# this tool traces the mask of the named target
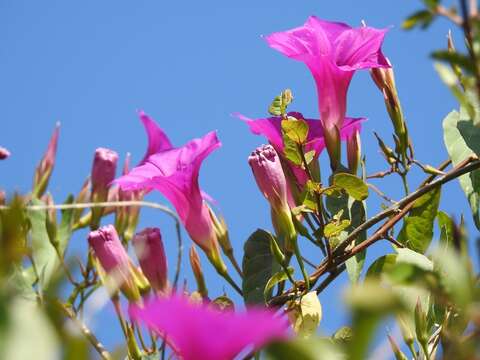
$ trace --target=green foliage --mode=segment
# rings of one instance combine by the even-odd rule
[[[280,342],[272,344],[267,348],[267,359],[272,360],[336,360],[345,359],[344,355],[329,339],[315,338],[305,339],[298,338],[285,342]]]
[[[54,244],[57,248],[59,255],[63,256],[68,244],[68,242],[72,234],[73,230],[73,221],[74,209],[65,209],[60,211],[62,216],[61,222],[56,233],[55,244]],[[67,199],[64,204],[74,204],[74,199],[73,195],[69,195]]]
[[[288,106],[293,100],[293,95],[290,89],[286,89],[279,95],[275,97],[270,106],[268,111],[270,114],[274,116],[278,116],[285,115]]]
[[[333,176],[333,185],[334,185],[344,190],[353,198],[360,201],[365,200],[368,196],[368,186],[361,179],[354,175],[347,173],[338,173]]]
[[[257,304],[264,304],[264,290],[269,280],[278,270],[279,266],[276,262],[270,250],[270,239],[272,235],[266,231],[258,229],[248,238],[244,245],[244,253],[242,266],[244,275],[242,285],[244,299],[246,304],[250,305]]]
[[[422,29],[426,29],[432,23],[435,18],[435,16],[431,11],[427,10],[421,10],[414,13],[407,17],[402,24],[402,28],[406,30],[410,30],[416,27],[420,27]]]
[[[408,215],[404,220],[404,224],[398,236],[398,241],[416,252],[424,253],[431,243],[433,236],[433,227],[437,212],[440,200],[441,188],[438,187],[433,189],[416,200]]]
[[[287,118],[289,119],[282,120],[281,127],[282,125],[282,132],[284,147],[284,154],[286,158],[296,165],[301,166],[303,162],[301,151],[301,147],[305,142],[307,138],[308,134],[308,124],[302,119],[297,120],[291,117]],[[308,158],[311,162],[315,153],[309,152]],[[307,161],[307,154],[304,155]]]
[[[283,270],[281,270],[274,274],[268,281],[265,287],[264,291],[264,295],[265,303],[269,299],[272,289],[279,283],[288,279],[288,277],[293,275],[294,271],[293,267],[288,267],[288,276],[287,273]]]
[[[28,216],[31,226],[31,237],[32,255],[39,282],[40,289],[44,290],[48,285],[59,266],[59,262],[55,248],[51,243],[47,232],[46,223],[46,219],[47,215],[45,210],[28,210]],[[44,205],[44,203],[36,199],[32,199],[32,205]]]
[[[314,290],[302,296],[300,300],[296,300],[288,304],[288,316],[292,325],[293,330],[301,337],[308,338],[315,334],[322,318],[322,308],[318,296]]]
[[[471,156],[478,156],[480,153],[480,128],[474,126],[466,111],[457,112],[452,110],[443,121],[444,137],[444,141],[449,155],[454,167]],[[460,184],[469,202],[475,224],[480,230],[480,215],[479,211],[480,201],[480,170],[476,170],[461,176],[459,179]]]

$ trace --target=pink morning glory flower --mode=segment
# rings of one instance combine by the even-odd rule
[[[283,154],[284,148],[281,127],[282,117],[275,117],[252,119],[238,113],[233,115],[235,115],[246,123],[249,127],[251,132],[256,135],[263,135],[275,149],[279,154]],[[303,119],[307,122],[309,129],[305,151],[315,150],[315,160],[326,147],[323,127],[320,121],[313,119],[305,119],[301,113],[291,111],[288,115],[299,119]],[[347,140],[353,133],[361,130],[361,123],[367,119],[363,118],[346,118],[340,131],[340,136],[341,140]],[[289,163],[290,168],[294,174],[300,186],[303,187],[307,180],[307,176],[304,170],[294,164]]]
[[[243,313],[238,313],[231,311],[220,311],[205,305],[194,304],[184,297],[175,296],[168,298],[158,298],[146,303],[144,307],[134,306],[130,307],[130,315],[135,319],[144,323],[161,337],[165,337],[179,357],[185,360],[207,359],[212,360],[228,360],[233,359],[243,350],[252,345],[255,350],[271,341],[285,339],[289,337],[288,324],[285,318],[275,316],[273,312],[267,310],[253,309]]]
[[[198,182],[199,173],[202,162],[209,154],[222,145],[213,130],[202,138],[193,139],[183,146],[174,149],[163,131],[150,119],[145,114],[141,113],[141,118],[144,123],[149,139],[149,144],[145,160],[127,174],[114,181],[124,190],[144,190],[148,191],[155,189],[161,192],[173,205],[192,240],[204,250],[212,262],[218,269],[224,266],[220,258],[218,243],[207,204],[205,203]],[[150,154],[151,150],[156,153]]]
[[[325,21],[311,15],[303,26],[286,31],[274,33],[266,37],[267,43],[273,48],[279,51],[288,57],[305,63],[312,73],[317,86],[319,107],[322,121],[326,132],[330,132],[335,126],[340,130],[344,121],[346,112],[346,97],[349,84],[356,70],[383,67],[391,67],[381,51],[381,46],[387,29],[377,29],[365,26],[354,28],[342,23]]]

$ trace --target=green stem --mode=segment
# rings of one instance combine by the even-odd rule
[[[243,297],[243,293],[241,288],[236,284],[229,274],[225,271],[226,272],[219,272],[220,275],[234,288],[237,293]]]
[[[294,250],[297,261],[299,264],[302,274],[304,278],[306,289],[309,290],[310,288],[310,283],[309,276],[305,269],[304,263],[301,255],[297,240],[295,240],[294,243]]]

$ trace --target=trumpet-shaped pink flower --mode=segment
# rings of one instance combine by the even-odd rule
[[[198,181],[199,173],[202,162],[211,152],[221,146],[215,132],[210,132],[202,138],[193,139],[182,147],[172,148],[170,142],[161,129],[154,123],[150,123],[145,127],[149,136],[149,151],[155,148],[157,152],[151,155],[140,165],[132,169],[128,174],[118,178],[115,182],[124,190],[150,190],[155,189],[159,191],[172,203],[191,238],[210,256],[219,256],[218,249],[218,244],[209,211],[208,206],[204,202]]]
[[[279,51],[288,57],[305,63],[312,73],[317,86],[319,106],[322,122],[326,131],[330,133],[335,126],[340,130],[345,119],[347,90],[353,75],[356,70],[381,67],[391,67],[381,51],[381,46],[387,29],[377,29],[365,26],[354,28],[342,23],[325,21],[312,16],[306,22],[303,26],[283,32],[274,33],[266,37],[267,43],[273,48]]]
[[[234,114],[240,119],[244,121],[249,127],[251,132],[256,135],[263,135],[282,157],[284,150],[284,145],[282,135],[281,125],[282,117],[273,117],[256,119],[252,119],[240,114]],[[287,114],[298,119],[303,119],[307,122],[309,129],[305,147],[305,152],[315,150],[315,160],[326,147],[323,127],[320,121],[313,119],[305,119],[301,113],[294,112]],[[347,140],[352,134],[361,130],[361,125],[365,118],[346,118],[340,131],[340,136],[341,140]],[[304,170],[299,167],[289,163],[290,167],[298,182],[302,186],[307,182],[307,176]]]
[[[130,307],[130,314],[135,320],[143,322],[160,336],[166,338],[180,357],[184,360],[206,359],[213,360],[228,360],[233,359],[243,350],[249,346],[258,349],[271,341],[285,339],[289,337],[288,324],[285,318],[276,317],[272,311],[253,309],[244,313],[236,313],[232,311],[220,311],[204,305],[192,304],[187,298],[174,296],[169,298],[159,298],[147,303],[144,307],[134,306]]]
[[[153,289],[157,291],[162,291],[166,290],[167,284],[167,262],[161,235],[159,228],[146,228],[136,234],[133,238],[133,243],[136,254],[143,272],[149,281]]]

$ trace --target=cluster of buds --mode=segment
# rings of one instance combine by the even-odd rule
[[[270,204],[271,208],[272,223],[279,239],[282,239],[282,245],[286,252],[291,253],[293,250],[297,235],[292,216],[288,202],[288,187],[279,156],[275,150],[271,145],[263,145],[252,152],[248,159],[249,164],[251,167],[257,184],[260,190]]]
[[[47,188],[50,177],[52,173],[55,162],[58,141],[59,133],[59,124],[57,123],[56,127],[48,145],[45,153],[42,159],[38,165],[35,172],[34,178],[33,191],[32,196],[39,198],[43,195]]]
[[[160,231],[158,228],[147,228],[135,235],[133,239],[134,248],[138,258],[141,270],[137,269],[133,264],[119,238],[116,230],[113,225],[107,225],[89,233],[88,240],[90,246],[99,264],[98,270],[105,284],[107,284],[114,294],[118,288],[123,293],[130,302],[139,303],[141,300],[141,295],[147,292],[151,288],[158,294],[166,293],[168,287],[167,278],[167,263]]]

